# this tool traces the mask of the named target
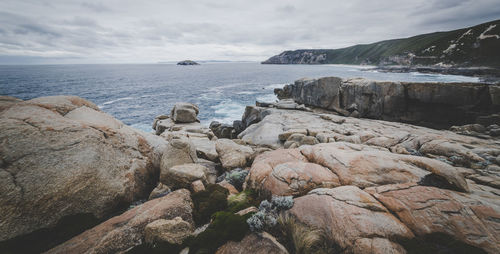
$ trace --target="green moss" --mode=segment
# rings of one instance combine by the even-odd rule
[[[208,222],[212,214],[218,211],[224,211],[227,207],[227,197],[229,193],[228,190],[221,186],[216,184],[211,184],[207,186],[205,191],[198,192],[193,194],[192,198],[194,205],[193,216],[194,220],[197,225],[201,225]]]
[[[249,215],[243,216],[236,215],[231,212],[217,212],[212,217],[213,221],[207,229],[196,237],[188,238],[187,243],[190,248],[190,252],[195,253],[214,253],[222,245],[228,241],[241,241],[243,238],[249,231],[246,221]]]

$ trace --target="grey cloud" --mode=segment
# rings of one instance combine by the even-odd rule
[[[230,0],[210,1],[197,0],[171,1],[151,1],[119,0],[75,2],[62,0],[53,0],[48,4],[41,4],[35,0],[1,0],[0,5],[0,50],[4,62],[18,57],[38,63],[44,59],[81,62],[120,61],[154,62],[160,60],[192,58],[201,59],[244,60],[261,60],[286,49],[307,48],[335,48],[413,35],[440,30],[445,30],[473,25],[500,17],[500,10],[496,8],[497,0],[470,0],[466,1],[452,0],[394,0],[374,1],[354,0],[341,2],[328,0],[281,0],[271,1],[265,0],[243,1]]]

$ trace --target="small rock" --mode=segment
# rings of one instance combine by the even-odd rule
[[[246,208],[235,213],[236,214],[242,216],[243,216],[250,213],[254,212],[258,212],[259,210],[255,206],[251,206],[251,207]]]
[[[237,189],[226,180],[224,180],[218,183],[218,184],[223,187],[227,189],[229,192],[229,194],[237,194],[240,192]]]
[[[207,183],[206,173],[207,169],[203,165],[191,163],[189,164],[185,164],[179,165],[172,167],[168,170],[162,174],[162,182],[174,188],[189,188],[192,182],[195,181],[200,180]]]
[[[171,112],[171,117],[174,122],[179,123],[187,123],[198,122],[200,121],[196,118],[199,112],[199,108],[195,104],[187,103],[176,103],[173,108]]]
[[[166,195],[171,192],[170,188],[166,185],[160,182],[153,190],[150,194],[148,200],[151,200],[157,198],[162,197]]]
[[[202,181],[200,180],[198,180],[193,182],[192,181],[191,186],[192,190],[196,193],[197,192],[204,191],[205,189],[205,187]]]
[[[170,220],[162,219],[156,220],[146,225],[144,233],[146,243],[152,244],[166,242],[166,243],[180,245],[187,237],[191,235],[193,229],[191,224],[185,221],[180,217],[176,217]]]

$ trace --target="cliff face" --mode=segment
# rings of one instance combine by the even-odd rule
[[[443,127],[447,128],[453,125],[460,125],[476,122],[476,118],[500,111],[500,102],[496,96],[500,87],[486,84],[466,83],[419,83],[397,82],[380,82],[363,79],[349,79],[345,80],[335,77],[327,77],[318,79],[302,79],[275,91],[279,98],[291,98],[300,103],[339,112],[343,115],[406,122],[436,127]]]
[[[304,49],[284,52],[268,59],[262,64],[362,64],[385,65],[401,65],[408,66],[412,65],[465,66],[481,66],[500,67],[500,19],[472,27],[451,31],[419,35],[409,38],[389,40],[369,44],[359,45],[338,49]]]

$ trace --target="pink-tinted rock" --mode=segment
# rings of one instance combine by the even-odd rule
[[[393,239],[410,239],[414,237],[413,233],[402,223],[388,211],[385,207],[369,194],[354,186],[343,186],[331,189],[322,188],[313,190],[304,196],[294,199],[295,203],[290,212],[293,215],[301,222],[311,227],[316,228],[323,229],[333,242],[348,252],[359,253],[367,253],[367,248],[373,253],[381,253],[388,251],[387,253],[401,253],[402,247],[396,243],[391,241]],[[357,245],[361,243],[368,247],[362,248]],[[377,244],[368,244],[367,241],[372,241]],[[381,238],[386,240],[373,240],[376,238]]]
[[[453,186],[458,189],[464,191],[468,191],[468,187],[464,177],[459,172],[456,168],[440,161],[423,157],[399,154],[392,153],[386,150],[365,145],[336,142],[303,147],[299,148],[303,155],[310,161],[324,166],[328,168],[338,176],[342,185],[355,185],[359,187],[366,187],[387,184],[411,182],[417,182],[424,176],[430,173],[434,173],[443,177]]]
[[[125,212],[106,221],[93,228],[88,230],[64,243],[46,252],[47,253],[116,253],[123,252],[142,243],[144,236],[144,230],[147,224],[159,219],[172,219],[179,217],[192,224],[192,203],[189,190],[184,189],[180,189],[160,198],[154,199]]]
[[[380,202],[392,212],[419,237],[423,237],[427,235],[439,233],[452,236],[462,242],[474,246],[481,248],[490,253],[497,253],[500,248],[500,203],[497,196],[486,195],[475,188],[473,190],[471,194],[467,194],[456,192],[449,190],[426,186],[420,186],[409,183],[405,184],[390,185],[368,188],[366,191],[373,194]]]

